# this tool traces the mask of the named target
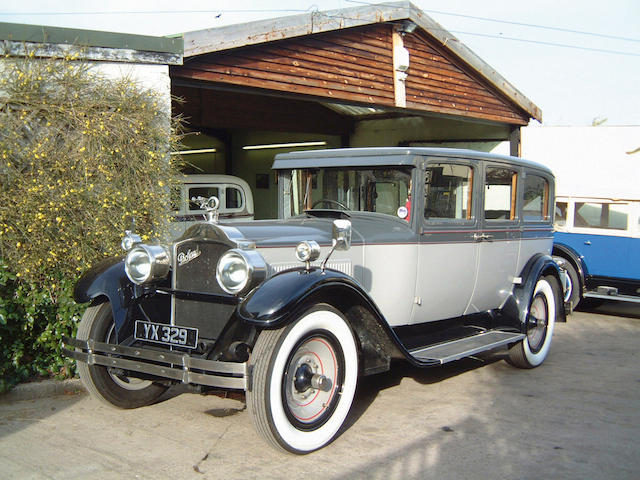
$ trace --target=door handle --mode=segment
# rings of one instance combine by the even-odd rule
[[[591,243],[588,239],[587,241],[584,241],[584,244],[588,246],[592,244]]]
[[[473,236],[474,241],[478,242],[485,241],[492,241],[493,237],[493,235],[483,234],[474,233]]]

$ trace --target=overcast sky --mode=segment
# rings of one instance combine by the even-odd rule
[[[413,0],[414,4],[441,24],[499,72],[543,110],[544,125],[590,125],[594,121],[607,119],[605,125],[640,125],[640,1],[636,0],[440,0]],[[31,0],[24,2],[0,0],[0,22],[48,25],[152,35],[165,35],[261,19],[292,15],[314,10],[326,10],[358,6],[369,2],[349,0],[260,1],[240,0],[215,1],[193,0],[76,0]]]

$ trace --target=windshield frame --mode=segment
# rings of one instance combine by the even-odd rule
[[[404,207],[410,196],[416,197],[412,189],[416,182],[417,169],[412,165],[371,165],[365,166],[355,165],[330,167],[278,169],[279,204],[278,209],[278,218],[285,219],[303,215],[312,205],[314,210],[334,210],[348,214],[356,212],[384,215],[403,220],[398,214],[399,207]],[[392,192],[386,192],[387,204],[383,205],[382,211],[368,210],[373,205],[370,198],[368,205],[363,201],[361,189],[364,185],[362,180],[367,180],[369,185],[373,185],[376,209],[379,205],[378,185],[388,185]],[[342,190],[336,185],[325,185],[332,191],[326,198],[326,205],[316,205],[321,201],[318,184],[330,180],[332,174],[336,182],[342,182]],[[343,205],[347,203],[347,209],[342,208],[335,202],[340,200]],[[312,196],[307,195],[307,186],[312,188]],[[354,191],[353,197],[349,196],[348,190]],[[359,208],[353,209],[357,201]],[[300,186],[305,183],[305,188]]]

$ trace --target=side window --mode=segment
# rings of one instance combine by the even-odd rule
[[[213,196],[219,197],[219,189],[216,187],[193,187],[188,189],[189,210],[201,210],[199,205],[195,202],[191,200],[196,197],[200,196],[206,198]]]
[[[549,184],[547,180],[540,176],[528,174],[524,178],[523,195],[523,217],[525,221],[540,221],[549,219]]]
[[[574,223],[574,227],[626,230],[628,221],[627,204],[617,204],[586,202],[576,202]]]
[[[490,220],[516,220],[517,172],[506,168],[494,167],[487,167],[486,172],[486,178],[484,190],[484,209],[485,219]]]
[[[473,170],[470,166],[445,163],[429,164],[426,170],[425,181],[425,195],[424,218],[429,219],[451,219],[468,220],[472,218],[472,200]]]
[[[238,209],[243,207],[242,194],[238,188],[234,187],[226,187],[225,192],[225,205],[227,209]]]
[[[567,216],[568,202],[556,202],[555,207],[555,224],[559,226],[566,226],[567,220]]]

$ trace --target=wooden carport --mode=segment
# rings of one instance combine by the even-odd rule
[[[519,154],[519,128],[533,119],[541,120],[541,111],[514,87],[446,30],[408,1],[307,14],[187,33],[184,37],[184,64],[170,67],[172,93],[184,100],[174,104],[174,112],[184,114],[193,130],[215,137],[218,153],[225,152],[207,169],[242,176],[255,188],[255,176],[269,167],[274,151],[247,160],[246,143],[257,142],[269,144],[321,139],[325,146],[461,145],[484,148],[502,141],[510,141],[512,154]],[[253,192],[264,196],[263,201],[275,203],[275,189],[268,192]],[[271,215],[265,210],[262,215],[256,210],[257,217]]]

